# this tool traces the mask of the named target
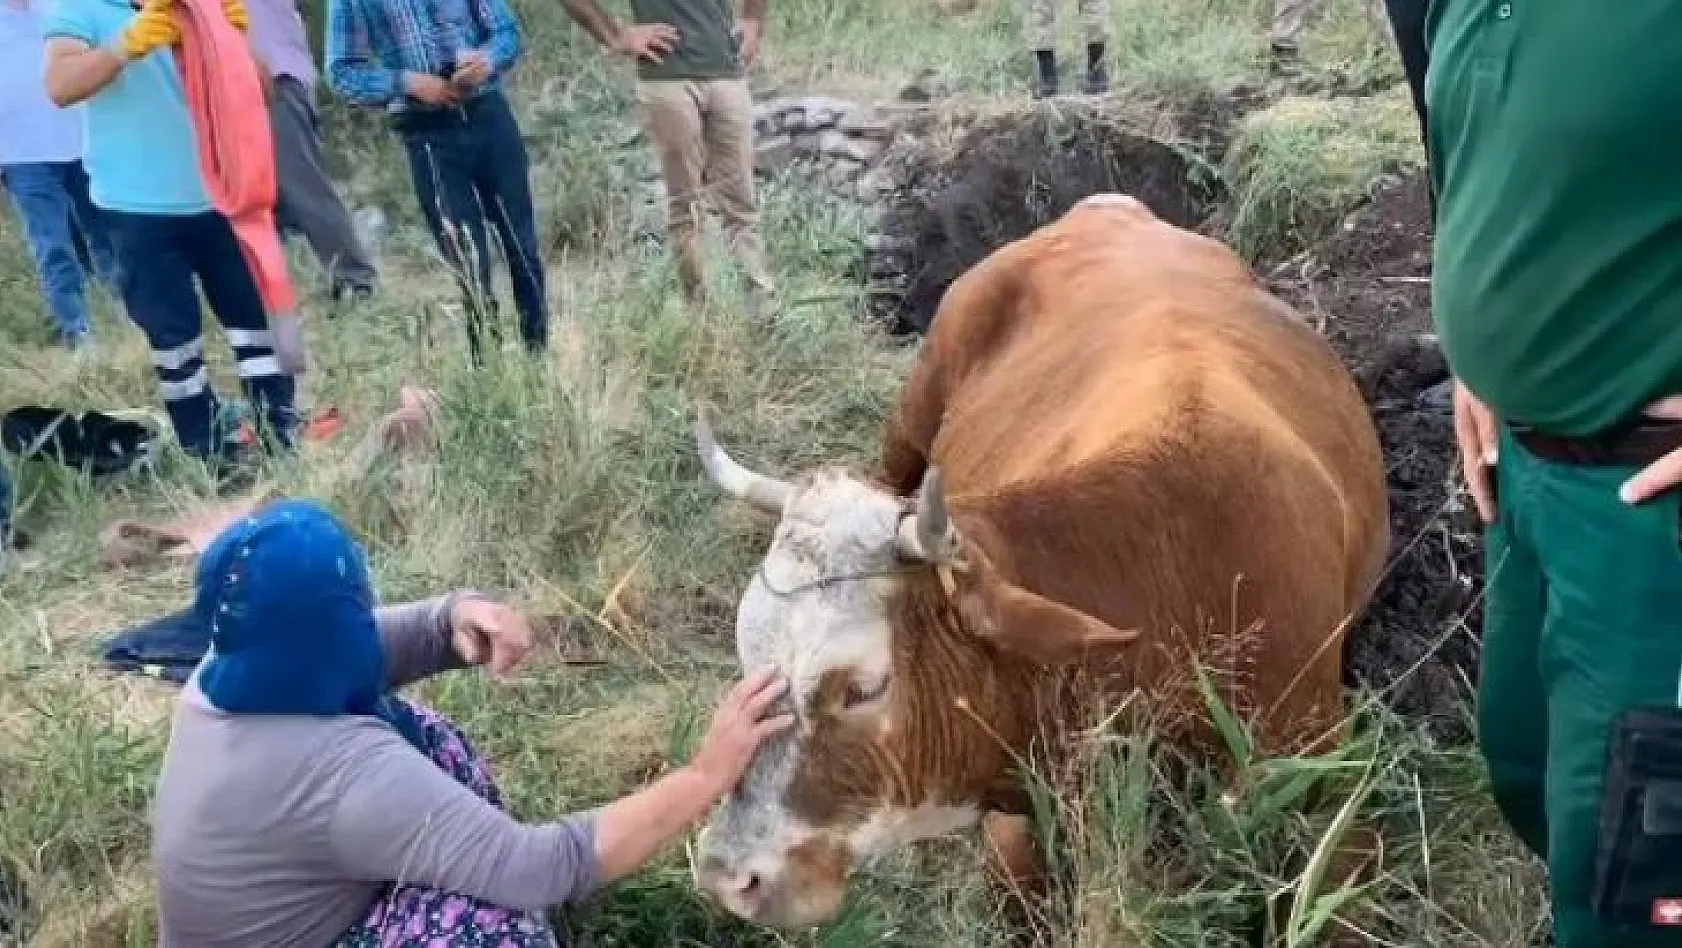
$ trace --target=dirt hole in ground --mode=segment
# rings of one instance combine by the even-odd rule
[[[907,163],[900,172],[898,196],[885,215],[882,229],[906,254],[903,293],[889,303],[892,323],[912,331],[926,331],[949,285],[995,249],[1060,216],[1082,198],[1100,192],[1129,193],[1147,204],[1157,215],[1180,226],[1197,227],[1208,217],[1219,197],[1219,178],[1189,151],[1173,147],[1089,108],[1058,106],[982,119],[940,153],[929,153]]]
[[[1329,242],[1257,275],[1317,325],[1350,368],[1374,414],[1386,455],[1394,540],[1390,565],[1375,602],[1350,637],[1347,680],[1376,692],[1386,706],[1423,723],[1439,740],[1460,741],[1469,737],[1464,707],[1475,679],[1479,625],[1475,607],[1482,580],[1476,533],[1465,521],[1463,500],[1455,486],[1456,454],[1446,391],[1447,370],[1432,334],[1429,287],[1431,208],[1423,175],[1390,180],[1350,215]],[[931,153],[902,170],[900,195],[883,219],[882,232],[904,252],[905,287],[891,316],[905,330],[924,331],[950,283],[996,248],[1058,217],[1082,197],[1105,190],[1131,193],[1174,224],[1218,234],[1225,197],[1203,159],[1091,112],[1042,109],[979,122],[940,155]],[[1209,125],[1193,116],[1179,127]]]
[[[1421,173],[1383,183],[1324,246],[1275,268],[1266,282],[1319,326],[1352,371],[1372,411],[1384,446],[1391,510],[1392,546],[1389,570],[1362,623],[1352,631],[1348,662],[1349,680],[1375,690],[1392,709],[1424,721],[1439,740],[1462,741],[1471,737],[1464,706],[1473,693],[1481,631],[1479,602],[1483,579],[1478,533],[1458,482],[1458,464],[1447,385],[1448,369],[1435,343],[1430,311],[1431,208],[1428,184]]]

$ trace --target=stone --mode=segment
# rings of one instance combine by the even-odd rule
[[[857,109],[842,117],[835,127],[852,137],[885,142],[889,141],[894,137],[895,127],[892,123],[876,115],[871,110]]]
[[[855,190],[859,200],[869,204],[875,202],[897,190],[897,182],[894,176],[886,167],[879,166],[863,174],[855,184]]]
[[[856,138],[838,130],[832,130],[822,133],[819,146],[825,154],[862,163],[873,161],[885,150],[885,143],[875,140]]]
[[[887,280],[905,275],[907,268],[907,262],[897,255],[889,254],[871,255],[866,266],[869,279],[874,280]]]
[[[913,249],[914,243],[910,239],[881,233],[869,233],[863,239],[863,246],[866,251],[872,253],[905,253]]]
[[[901,103],[927,103],[937,98],[943,98],[949,94],[949,90],[936,71],[931,69],[924,69],[900,91],[898,98]]]
[[[800,105],[805,110],[808,121],[816,127],[833,127],[842,117],[855,109],[857,105],[850,101],[834,97],[810,96],[801,100]]]
[[[863,165],[845,158],[834,158],[829,160],[824,169],[824,177],[831,186],[837,189],[849,188],[862,171]]]
[[[794,133],[790,136],[795,152],[802,157],[817,157],[823,153],[823,140],[820,133],[807,131]]]
[[[777,135],[760,141],[755,148],[755,169],[764,174],[777,174],[786,170],[793,164],[799,153],[791,136],[785,135]]]
[[[1448,418],[1453,417],[1453,380],[1444,381],[1423,390],[1416,397],[1416,405],[1420,410]]]

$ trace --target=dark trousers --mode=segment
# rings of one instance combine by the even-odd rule
[[[1424,87],[1428,58],[1425,31],[1429,0],[1384,0],[1420,128],[1421,141],[1428,144],[1427,112]]]
[[[205,367],[199,289],[203,293],[233,350],[243,389],[268,427],[269,436],[288,445],[296,427],[293,378],[281,370],[274,357],[264,304],[228,219],[214,211],[191,215],[164,215],[106,212],[123,275],[122,294],[129,316],[147,336],[164,403],[180,443],[189,454],[209,458],[226,448],[226,433],[215,430],[219,406]]]
[[[1498,454],[1498,519],[1487,531],[1484,640],[1478,702],[1479,739],[1496,801],[1518,837],[1548,865],[1557,948],[1679,948],[1682,930],[1608,924],[1595,915],[1592,900],[1609,736],[1616,718],[1627,709],[1675,706],[1682,653],[1682,493],[1673,492],[1636,507],[1619,500],[1619,487],[1638,468],[1567,465],[1537,457],[1505,433]],[[1666,892],[1682,892],[1682,864],[1644,882]]]
[[[528,157],[517,123],[503,94],[493,88],[458,108],[401,115],[395,124],[407,151],[418,202],[443,256],[455,272],[468,303],[470,343],[478,353],[480,319],[487,313],[495,313],[487,219],[498,236],[508,266],[522,336],[529,349],[541,349],[547,342],[548,320],[545,281],[530,186]],[[476,287],[469,277],[470,271],[477,275]],[[472,271],[464,261],[473,256]]]
[[[269,109],[274,144],[277,187],[276,219],[284,229],[296,230],[304,237],[329,276],[335,294],[348,290],[373,291],[377,283],[377,272],[356,232],[350,215],[323,168],[318,116],[310,89],[291,76],[276,77]]]

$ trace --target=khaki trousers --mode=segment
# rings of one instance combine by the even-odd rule
[[[1299,45],[1308,20],[1325,5],[1325,0],[1275,0],[1269,34],[1270,43],[1276,46],[1295,47]],[[1366,12],[1387,41],[1391,41],[1389,17],[1382,0],[1363,0]]]
[[[1057,44],[1056,24],[1060,0],[1028,0],[1025,24],[1025,38],[1031,50],[1046,50],[1055,48]],[[1086,43],[1107,43],[1110,33],[1110,0],[1076,0]]]
[[[756,290],[768,292],[773,289],[760,237],[754,174],[754,125],[751,96],[745,79],[640,81],[637,87],[638,101],[644,113],[647,131],[659,158],[668,200],[668,231],[678,258],[680,279],[686,294],[696,299],[703,288],[702,205],[707,199],[719,213],[732,251]]]

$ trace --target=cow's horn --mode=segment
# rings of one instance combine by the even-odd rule
[[[706,472],[722,491],[765,511],[780,514],[793,487],[786,482],[751,471],[734,460],[718,443],[709,424],[705,411],[700,411],[694,425],[694,433],[701,462]]]
[[[920,489],[916,513],[902,522],[897,538],[899,551],[905,557],[938,565],[953,565],[957,561],[960,544],[958,534],[947,513],[942,478],[938,467],[931,466],[926,472]]]

